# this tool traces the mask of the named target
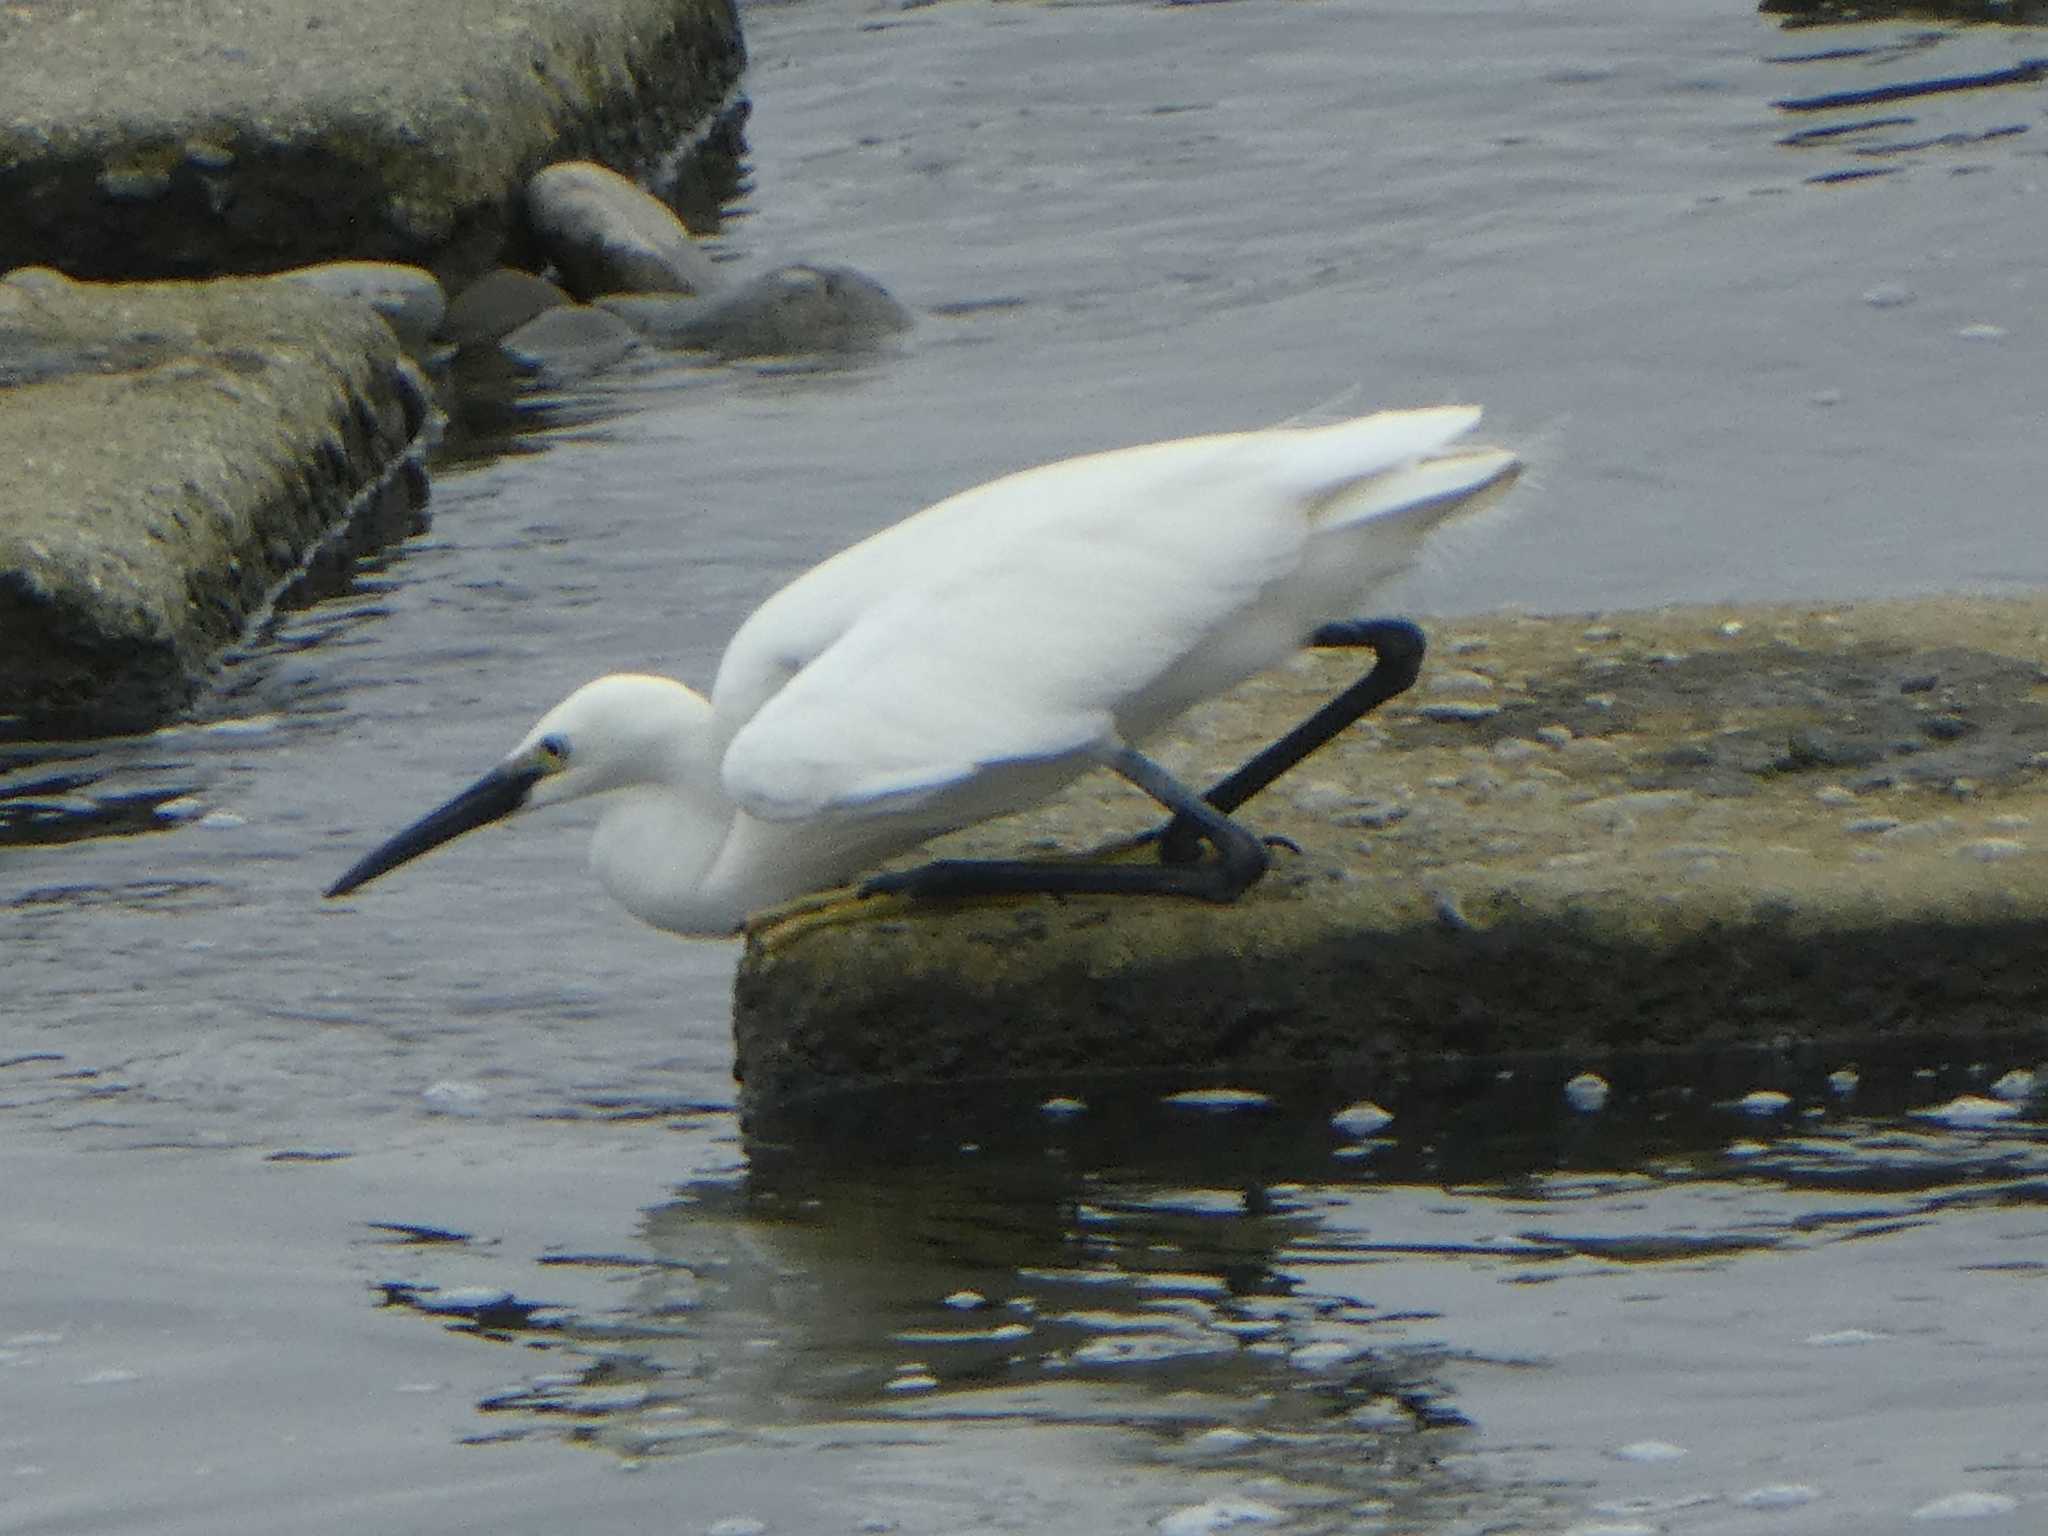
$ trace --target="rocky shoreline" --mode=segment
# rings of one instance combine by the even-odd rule
[[[0,22],[0,368],[0,740],[142,731],[171,717],[205,685],[213,659],[297,576],[380,527],[416,527],[436,415],[432,390],[454,349],[439,339],[449,293],[508,265],[544,272],[565,255],[528,207],[527,181],[548,167],[595,156],[645,179],[653,194],[594,164],[586,175],[611,179],[594,234],[585,220],[583,248],[633,237],[710,270],[671,206],[714,210],[736,171],[744,49],[730,0],[557,0],[356,7],[312,16],[290,3],[80,4],[12,8]],[[640,264],[617,287],[694,291]],[[636,335],[608,311],[589,309],[596,322]],[[667,226],[642,236],[650,207]],[[288,272],[292,283],[238,276]]]

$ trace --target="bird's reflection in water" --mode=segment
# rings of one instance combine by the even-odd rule
[[[1602,1063],[1612,1096],[1590,1113],[1564,1091],[1574,1063],[1462,1064],[1362,1082],[1320,1073],[1242,1093],[1176,1096],[1167,1082],[1101,1083],[1077,1106],[1042,1085],[836,1104],[837,1133],[780,1145],[755,1137],[743,1169],[688,1185],[644,1218],[634,1253],[549,1257],[601,1273],[596,1305],[550,1310],[509,1297],[393,1296],[468,1325],[489,1336],[541,1346],[560,1366],[487,1399],[493,1439],[559,1434],[633,1459],[744,1444],[975,1446],[985,1431],[1080,1431],[1173,1470],[1183,1462],[1432,1522],[1466,1501],[1546,1496],[1461,1472],[1482,1444],[1455,1393],[1473,1372],[1532,1369],[1550,1344],[1544,1307],[1514,1308],[1488,1336],[1512,1341],[1476,1356],[1454,1343],[1474,1315],[1529,1285],[1668,1265],[1689,1272],[1916,1223],[1961,1199],[2009,1197],[2014,1177],[2038,1177],[2044,1144],[2024,1125],[1991,1140],[1918,1131],[1917,1107],[1967,1089],[1986,1068],[1864,1050],[1850,1105],[1840,1050]],[[1370,1093],[1394,1111],[1384,1126],[1356,1102]]]

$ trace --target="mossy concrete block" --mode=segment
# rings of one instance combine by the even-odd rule
[[[557,159],[589,158],[652,175],[665,196],[685,169],[676,151],[707,134],[730,151],[743,107],[732,95],[745,58],[732,0],[368,0],[311,9],[295,0],[68,0],[62,5],[0,6],[0,269],[41,262],[80,277],[133,278],[264,272],[331,259],[381,259],[426,266],[453,288],[489,268],[517,237],[518,192],[532,172]]]
[[[170,716],[202,686],[212,660],[329,534],[400,474],[429,416],[425,388],[386,325],[367,304],[276,280],[116,285],[76,284],[47,269],[23,269],[0,281],[0,623],[0,736],[101,734],[146,729]]]
[[[2048,601],[1960,598],[1826,608],[1745,608],[1441,623],[1419,687],[1312,758],[1239,812],[1256,829],[1297,843],[1237,905],[1099,897],[916,906],[893,900],[812,902],[756,921],[736,984],[735,1028],[744,1107],[756,1127],[846,1091],[1017,1078],[1085,1086],[1113,1074],[1182,1069],[1198,1081],[1317,1067],[1354,1074],[1430,1058],[1708,1050],[1796,1041],[1889,1042],[2044,1030],[2048,1005]],[[1364,658],[1322,651],[1204,708],[1161,753],[1193,783],[1222,774],[1344,685]],[[970,856],[1088,845],[1151,825],[1150,804],[1114,783],[1087,781],[1046,807],[948,839],[940,851]]]

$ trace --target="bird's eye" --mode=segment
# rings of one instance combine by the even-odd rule
[[[567,739],[555,734],[542,739],[538,745],[537,752],[540,765],[548,772],[556,772],[567,766],[570,755],[570,748]]]

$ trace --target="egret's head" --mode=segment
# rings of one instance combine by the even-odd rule
[[[633,785],[662,784],[684,787],[710,717],[707,701],[674,680],[649,675],[614,674],[585,685],[547,713],[507,757],[453,799],[407,827],[361,859],[325,892],[330,898],[345,895],[394,868],[473,829],[507,817],[527,807],[558,803]]]
[[[645,674],[611,674],[584,685],[543,716],[500,767],[534,773],[524,804],[547,805],[636,785],[687,787],[711,711],[702,696],[669,678]]]

